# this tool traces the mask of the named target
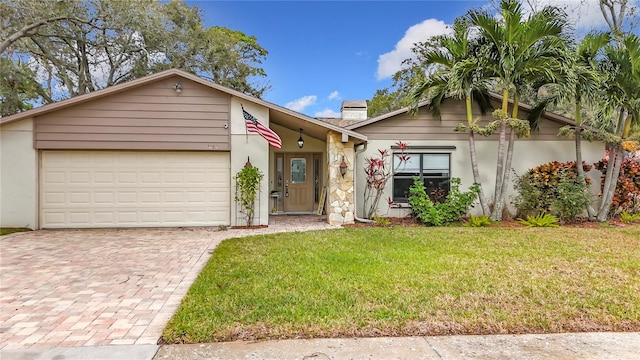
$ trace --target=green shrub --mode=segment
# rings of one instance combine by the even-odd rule
[[[244,167],[234,176],[235,184],[235,194],[234,199],[238,204],[240,211],[244,216],[246,222],[246,226],[251,227],[255,211],[255,204],[260,188],[260,183],[264,175],[257,167],[251,165],[251,164],[248,160]]]
[[[620,220],[625,223],[633,223],[640,220],[640,213],[631,213],[627,211],[623,211],[620,215]]]
[[[514,187],[517,193],[513,201],[520,217],[549,213],[557,216],[563,221],[571,221],[584,212],[591,201],[591,197],[589,189],[590,179],[583,180],[577,177],[575,162],[550,162],[530,169],[521,176],[515,176]],[[583,163],[583,169],[588,172],[592,167]]]
[[[452,178],[450,181],[450,190],[443,202],[433,203],[426,191],[423,182],[416,177],[413,184],[409,190],[410,194],[409,201],[412,211],[412,215],[419,220],[425,225],[430,226],[442,226],[460,220],[466,213],[469,208],[477,198],[479,193],[479,187],[477,183],[470,187],[468,192],[460,192],[459,188],[461,182],[459,178]]]
[[[390,219],[381,216],[375,215],[374,214],[373,219],[378,226],[387,227],[391,225],[391,223]]]
[[[526,220],[519,218],[518,221],[522,224],[526,225],[528,227],[559,227],[558,222],[558,218],[553,215],[549,214],[539,214],[534,216],[527,216]]]
[[[483,227],[491,225],[494,222],[486,215],[478,216],[478,217],[471,215],[468,222],[464,224],[464,226],[471,227]]]
[[[581,214],[582,214],[592,201],[592,198],[588,187],[581,178],[575,178],[563,172],[560,176],[556,190],[557,194],[556,198],[551,203],[551,213],[557,215],[561,222],[570,221],[574,220]]]

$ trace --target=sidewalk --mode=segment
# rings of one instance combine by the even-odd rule
[[[165,346],[160,348],[153,360],[240,359],[380,359],[472,360],[512,359],[541,360],[561,359],[574,360],[603,360],[607,359],[624,360],[640,360],[640,333],[574,333],[569,334],[496,335],[488,336],[449,336],[425,337],[373,338],[289,340],[254,342],[235,342],[227,343]]]
[[[589,333],[465,336],[439,336],[417,337],[283,340],[250,342],[239,341],[235,342],[181,345],[128,345],[75,348],[0,350],[0,360],[42,360],[46,359],[83,360],[114,360],[118,359],[141,360],[258,359],[319,359],[372,359],[481,360],[523,359],[530,360],[615,360],[640,360],[640,333]]]

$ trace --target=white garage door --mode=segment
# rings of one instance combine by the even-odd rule
[[[127,151],[42,151],[41,156],[40,185],[40,224],[42,228],[90,228],[123,227],[194,226],[207,226],[228,225],[230,221],[230,153],[174,151],[161,152]]]

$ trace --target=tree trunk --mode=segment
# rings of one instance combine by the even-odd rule
[[[583,162],[582,158],[581,135],[582,130],[581,111],[581,99],[579,95],[575,98],[575,120],[576,124],[575,133],[576,167],[578,178],[582,180],[586,187],[587,181],[584,171],[582,163]],[[595,220],[597,213],[592,204],[588,204],[587,209],[588,219],[591,221]]]
[[[597,218],[598,221],[605,221],[600,219],[600,214],[605,206],[606,202],[605,199],[610,187],[612,181],[612,177],[614,166],[612,166],[615,160],[617,153],[617,147],[612,147],[609,151],[609,157],[605,174],[604,183],[602,186],[600,202],[598,207]]]
[[[621,166],[625,155],[625,151],[619,143],[610,151],[605,182],[602,194],[602,201],[597,216],[597,220],[602,222],[606,220],[608,216],[617,185]],[[630,132],[632,117],[629,113],[625,118],[623,109],[621,111],[621,115],[624,120],[622,124],[622,140],[628,138]],[[615,153],[615,163],[613,156]]]
[[[496,221],[502,221],[501,210],[497,212],[498,206],[499,199],[502,187],[502,183],[504,176],[504,164],[505,152],[506,130],[506,122],[503,120],[501,120],[500,129],[498,150],[495,185],[493,200],[493,210],[491,218]]]
[[[508,142],[508,146],[506,156],[504,174],[503,172],[502,186],[500,192],[500,196],[496,205],[497,209],[499,206],[500,216],[502,220],[502,213],[504,208],[507,190],[510,182],[510,172],[512,161],[514,149],[514,145],[516,138],[515,130],[511,127]]]
[[[473,131],[470,131],[469,138],[470,154],[472,165],[472,169],[474,178],[474,182],[479,185],[479,192],[478,196],[483,215],[489,216],[491,212],[490,211],[489,205],[482,186],[478,167],[477,158],[477,154],[475,144],[475,135]]]
[[[482,187],[479,173],[477,155],[475,143],[475,135],[472,129],[469,129],[469,143],[470,157],[472,168],[474,180],[479,186],[479,200],[483,215],[490,216],[490,211],[489,206]],[[472,111],[472,99],[468,94],[466,98],[467,118],[468,124],[469,126],[473,124]]]
[[[576,157],[576,166],[578,178],[587,186],[588,186],[586,174],[584,172],[582,156],[581,137],[581,133],[582,129],[580,125],[577,125],[575,135]],[[597,214],[596,210],[590,202],[587,206],[587,215],[589,220],[591,221],[595,220]]]
[[[491,216],[492,220],[498,221],[502,221],[502,206],[498,204],[501,192],[504,176],[506,131],[506,120],[501,119],[498,150],[496,173],[496,180],[493,199],[494,199],[493,204],[494,208]],[[509,93],[508,89],[503,89],[502,110],[506,113],[508,110],[508,97]]]
[[[500,216],[502,216],[503,208],[504,208],[507,190],[510,183],[510,173],[514,149],[514,145],[516,140],[516,133],[514,128],[510,128],[507,151],[506,155],[505,166],[503,174],[502,184],[500,192],[499,203],[498,201],[499,206]],[[514,94],[514,103],[512,111],[512,118],[517,118],[518,114],[518,109],[519,97],[517,91]]]
[[[607,178],[605,181],[605,186],[602,194],[603,198],[597,217],[597,221],[603,222],[607,220],[610,211],[611,205],[615,192],[622,162],[624,157],[624,152],[620,145],[618,145],[611,150],[609,157],[609,161],[607,167]],[[612,155],[615,154],[615,161]]]

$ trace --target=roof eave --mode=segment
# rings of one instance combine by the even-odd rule
[[[400,109],[368,119],[364,121],[356,123],[352,125],[347,126],[346,128],[352,130],[369,125],[376,122],[401,114],[409,111],[411,107],[405,107]],[[545,112],[545,116],[557,122],[562,123],[568,125],[575,125],[575,121],[571,119],[555,113],[551,112]],[[529,111],[533,108],[533,106],[520,102],[519,103],[519,108]],[[489,95],[496,100],[502,101],[502,96],[499,94],[493,92],[489,92]],[[419,108],[428,104],[429,104],[429,100],[425,100],[418,104]],[[509,100],[509,104],[513,104],[513,100]]]

